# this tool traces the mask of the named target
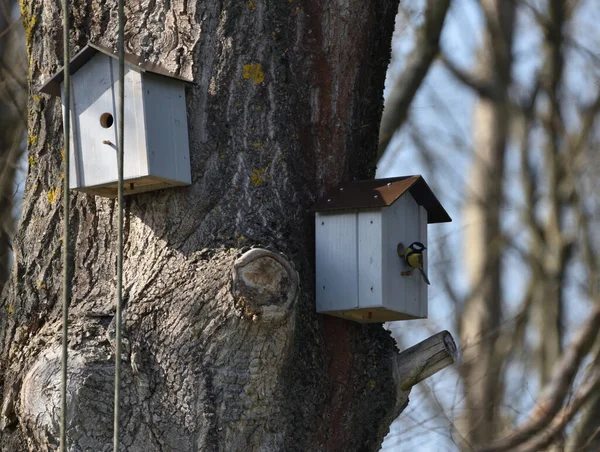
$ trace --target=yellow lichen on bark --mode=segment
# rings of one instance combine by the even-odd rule
[[[29,134],[27,138],[27,147],[35,146],[36,145],[38,140],[38,136],[34,134]]]
[[[251,180],[254,186],[257,187],[261,186],[267,179],[265,175],[266,169],[262,168],[260,169],[256,169],[256,168],[252,170]]]
[[[23,0],[19,0],[20,12],[21,12],[23,28],[25,32],[25,37],[26,49],[29,56],[31,53],[32,39],[34,30],[38,22],[37,16],[34,11],[28,10],[29,5]]]
[[[262,71],[262,67],[260,63],[252,64],[248,64],[243,66],[243,75],[242,75],[244,79],[250,79],[256,84],[261,84],[264,80],[264,72]]]
[[[55,187],[57,188],[51,189],[47,192],[47,197],[48,201],[50,204],[54,204],[58,198],[59,196],[60,187]]]

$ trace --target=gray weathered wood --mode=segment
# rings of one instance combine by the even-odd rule
[[[349,309],[358,307],[358,262],[356,257],[358,252],[356,211],[345,211],[334,214],[316,214],[315,219],[316,229],[316,306],[318,312]]]
[[[366,208],[350,211],[330,211],[316,214],[315,222],[316,236],[317,311],[363,322],[380,322],[421,318],[427,317],[427,286],[417,271],[403,277],[402,273],[411,270],[397,252],[398,242],[409,244],[417,240],[427,245],[427,212],[409,193],[405,193],[390,206],[381,208]]]
[[[181,81],[145,72],[126,65],[125,76],[125,124],[124,163],[125,195],[175,186],[187,185],[191,183],[186,107],[184,85]],[[116,196],[117,165],[116,139],[118,76],[118,64],[113,58],[102,53],[97,53],[72,76],[72,93],[71,174],[70,187],[90,194],[111,197]],[[101,124],[102,115],[111,115],[112,125],[106,127]]]
[[[420,298],[420,286],[424,284],[419,274],[408,266],[405,261],[401,263],[405,273],[407,271],[407,276],[400,277],[405,280],[405,296],[407,307],[413,312],[419,312],[418,306]],[[405,248],[415,241],[419,241],[419,226],[418,221],[419,217],[418,212],[419,206],[411,199],[407,199],[403,210],[405,229],[405,236],[402,242]],[[409,222],[408,218],[412,219]],[[425,240],[424,244],[427,244]]]
[[[418,316],[424,318],[428,318],[428,299],[429,285],[425,283],[420,274],[415,275],[419,280],[419,292],[420,290],[418,308],[419,306],[419,312]],[[428,225],[428,214],[426,210],[423,206],[419,206],[418,210],[419,216],[419,237],[421,242],[428,248],[429,244],[427,231]],[[427,249],[423,256],[423,268],[426,273],[429,274],[428,261],[429,263],[429,249]]]
[[[384,275],[384,297],[389,308],[406,314],[414,318],[427,317],[427,291],[422,291],[423,282],[419,275],[413,273],[410,277],[401,274],[411,270],[397,254],[397,243],[402,243],[406,246],[415,241],[420,241],[427,245],[427,216],[423,228],[420,224],[419,208],[425,210],[417,204],[412,196],[405,194],[389,207],[384,210],[384,267],[386,271]]]
[[[407,390],[418,383],[456,362],[458,358],[458,354],[455,342],[451,334],[447,331],[442,331],[417,344],[402,352],[394,358],[394,375],[396,382],[401,390]]]
[[[356,219],[358,230],[358,253],[355,258],[358,260],[358,273],[356,276],[359,283],[359,308],[366,309],[373,307],[386,307],[386,301],[383,295],[383,284],[384,274],[386,270],[383,266],[382,257],[382,247],[383,243],[382,234],[382,209],[362,209],[358,211]],[[349,308],[344,305],[343,309]],[[349,275],[345,275],[347,280]]]
[[[145,72],[142,76],[142,87],[144,103],[143,113],[146,125],[145,130],[147,145],[148,174],[172,181],[177,181],[179,185],[191,184],[189,153],[189,142],[187,124],[185,94],[184,84],[176,80]]]
[[[406,230],[405,217],[408,204],[414,201],[409,197],[402,196],[389,208],[384,211],[383,236],[383,240],[389,245],[384,248],[383,253],[383,267],[388,269],[384,279],[384,296],[389,302],[390,308],[397,311],[412,314],[412,303],[408,303],[406,295],[407,283],[413,281],[408,278],[402,277],[401,273],[406,270],[404,261],[398,255],[396,251],[398,242],[404,242],[406,239]]]

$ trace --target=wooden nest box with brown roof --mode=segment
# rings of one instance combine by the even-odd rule
[[[427,224],[452,221],[422,177],[417,175],[393,178],[344,183],[330,190],[315,206],[316,248],[316,297],[317,311],[361,322],[380,322],[426,318],[428,313],[427,285],[419,273],[412,270],[398,253],[398,245],[407,246],[414,242],[420,242],[427,247]],[[423,268],[427,271],[427,252],[424,252]]]

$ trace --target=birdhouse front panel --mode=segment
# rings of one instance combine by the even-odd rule
[[[389,310],[390,303],[385,298],[385,279],[386,271],[383,258],[383,220],[382,209],[363,209],[316,214],[316,239],[317,311],[362,322],[379,322],[409,318],[403,314]]]
[[[71,167],[70,188],[75,189],[84,189],[116,182],[118,173],[117,166],[117,123],[118,65],[114,59],[102,53],[98,53],[72,76],[71,115]],[[124,149],[124,178],[128,180],[148,175],[148,162],[145,154],[146,142],[141,81],[141,74],[126,66],[125,71],[125,114],[124,118],[126,125]]]

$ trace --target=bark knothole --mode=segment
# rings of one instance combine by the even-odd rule
[[[299,277],[291,262],[280,254],[261,248],[253,248],[242,255],[234,264],[232,275],[232,292],[237,303],[247,316],[255,320],[270,321],[283,319],[289,314],[298,294]]]

